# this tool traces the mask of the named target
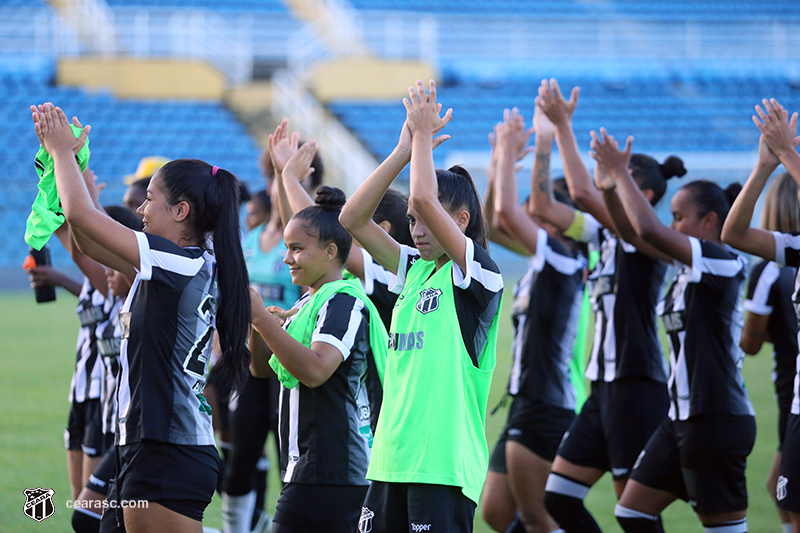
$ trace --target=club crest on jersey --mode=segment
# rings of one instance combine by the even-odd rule
[[[23,510],[25,515],[38,522],[40,522],[53,515],[55,510],[52,498],[54,494],[54,490],[50,489],[44,489],[39,487],[35,489],[25,489],[23,492],[26,498]]]
[[[416,309],[423,314],[427,314],[436,310],[439,306],[439,302],[440,296],[444,293],[439,289],[429,288],[420,292],[420,298],[416,304]]]

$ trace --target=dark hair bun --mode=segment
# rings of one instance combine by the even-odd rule
[[[346,201],[346,194],[339,188],[323,185],[318,188],[316,194],[315,203],[320,207],[324,209],[328,209],[340,211]]]
[[[449,171],[459,175],[463,177],[469,178],[471,181],[471,176],[469,173],[463,166],[459,165],[454,165],[448,169]]]
[[[742,185],[737,182],[733,182],[724,189],[724,193],[729,205],[732,205],[740,192],[743,188]]]
[[[667,180],[675,176],[680,177],[684,176],[687,172],[681,159],[676,156],[670,156],[663,162],[665,163],[659,165],[659,169],[663,177]]]

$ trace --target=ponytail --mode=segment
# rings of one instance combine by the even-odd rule
[[[450,212],[454,212],[462,208],[466,208],[470,216],[469,222],[464,233],[477,244],[488,251],[487,238],[487,229],[479,195],[469,172],[458,164],[447,170],[436,170],[439,202]]]
[[[239,211],[240,188],[238,179],[231,173],[198,160],[181,159],[167,163],[159,172],[163,180],[163,190],[170,205],[185,200],[190,206],[189,224],[198,242],[205,243],[208,236],[213,239],[217,284],[217,312],[216,325],[219,336],[222,355],[215,368],[219,370],[221,379],[233,385],[234,390],[241,390],[250,360],[250,355],[246,345],[249,333],[251,318],[248,275],[240,240]]]

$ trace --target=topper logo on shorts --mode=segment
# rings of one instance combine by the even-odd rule
[[[23,510],[25,515],[38,522],[40,522],[53,515],[55,510],[52,500],[54,493],[54,489],[44,489],[40,487],[34,489],[25,489],[23,492],[26,498]]]
[[[430,524],[416,524],[412,523],[411,528],[413,532],[430,531],[432,525]]]
[[[358,525],[358,529],[359,533],[368,533],[372,531],[372,521],[374,516],[374,512],[367,507],[362,507],[362,510]]]
[[[781,501],[786,498],[787,494],[787,490],[788,478],[780,475],[777,481],[776,492],[776,496],[777,500]]]
[[[416,304],[416,309],[423,314],[427,314],[436,310],[439,306],[439,297],[444,293],[439,289],[429,288],[420,292],[420,298]]]

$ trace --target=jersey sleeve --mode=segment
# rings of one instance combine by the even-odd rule
[[[783,233],[779,232],[773,232],[775,243],[775,262],[780,266],[785,266],[800,267],[800,234]]]
[[[414,248],[400,244],[400,256],[398,264],[398,270],[397,275],[389,286],[390,291],[396,294],[400,294],[404,287],[408,271],[413,264],[420,256],[418,251]]]
[[[462,271],[454,261],[452,265],[455,304],[458,321],[466,348],[475,366],[479,365],[489,328],[499,310],[503,288],[503,279],[496,264],[484,249],[465,236],[466,242],[466,273]]]
[[[600,235],[602,227],[598,221],[591,215],[575,209],[575,217],[569,227],[563,233],[563,235],[575,241],[585,243],[591,243],[599,247]]]
[[[396,276],[375,261],[372,257],[363,247],[361,250],[363,259],[364,277],[364,286],[366,294],[371,296],[375,291],[378,286],[390,287],[395,284],[395,280]]]
[[[689,236],[692,252],[692,263],[689,267],[688,276],[688,283],[703,283],[716,290],[721,290],[735,277],[746,268],[742,258],[721,246],[707,241],[701,241],[694,237]]]
[[[751,272],[747,292],[747,296],[742,307],[752,313],[762,315],[770,315],[773,309],[775,294],[774,287],[780,276],[780,269],[775,262],[767,261],[763,261],[756,265]]]
[[[136,234],[139,250],[139,276],[141,280],[158,282],[165,285],[174,290],[182,290],[189,281],[203,268],[205,261],[201,254],[193,254],[162,237],[137,231]]]
[[[348,294],[336,293],[324,303],[319,312],[315,329],[312,335],[311,342],[323,342],[331,345],[339,350],[344,360],[348,358],[364,322],[365,318],[362,312],[365,306],[363,301]]]

